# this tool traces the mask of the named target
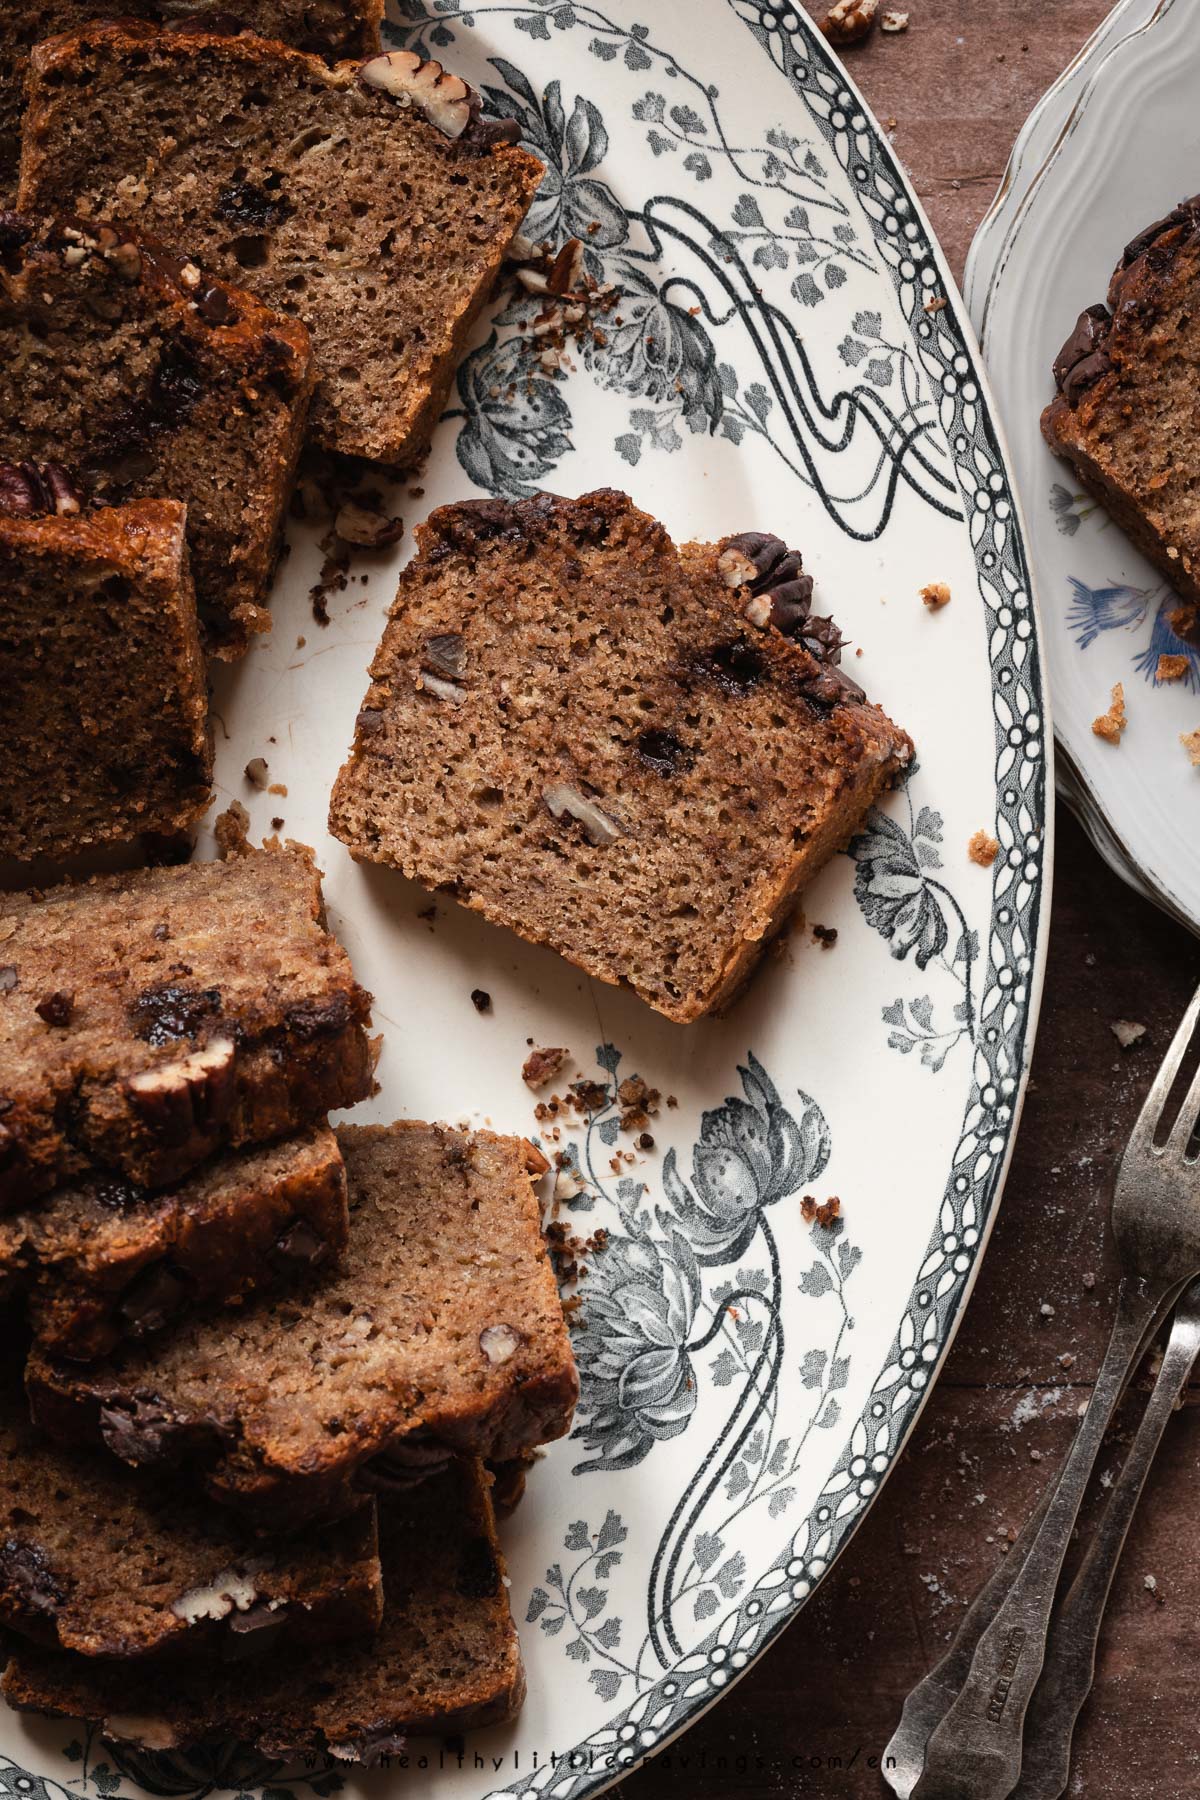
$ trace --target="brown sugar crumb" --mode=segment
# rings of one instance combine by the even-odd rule
[[[564,1047],[534,1048],[526,1059],[522,1069],[522,1080],[533,1089],[543,1087],[558,1074],[568,1059],[571,1052]]]
[[[819,924],[813,924],[812,933],[814,940],[818,942],[823,950],[831,949],[836,943],[838,939],[838,930]]]
[[[821,31],[834,43],[840,45],[851,45],[863,41],[870,33],[874,24],[878,7],[878,0],[836,0],[821,24]]]
[[[224,861],[243,854],[249,849],[249,815],[245,807],[235,799],[216,819],[213,828],[220,859]]]
[[[1183,654],[1159,654],[1154,677],[1157,683],[1172,683],[1185,678],[1189,669],[1189,659]]]
[[[971,861],[981,867],[989,867],[994,863],[1000,848],[998,841],[981,828],[974,833],[968,843],[968,856]]]
[[[812,1195],[804,1195],[801,1202],[801,1215],[804,1222],[828,1229],[841,1215],[840,1197],[834,1196],[819,1204]]]
[[[286,784],[280,783],[271,783],[267,791],[279,797],[287,797],[288,791]]]
[[[1180,741],[1187,752],[1192,766],[1196,767],[1200,766],[1200,727],[1188,733],[1180,734]]]
[[[1114,745],[1118,745],[1127,723],[1123,684],[1117,683],[1112,689],[1109,709],[1106,713],[1099,716],[1092,721],[1092,730],[1095,735]]]
[[[921,597],[927,609],[931,611],[939,610],[950,602],[951,592],[949,585],[943,582],[936,582],[922,587],[920,591]]]

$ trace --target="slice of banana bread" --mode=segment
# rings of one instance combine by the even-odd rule
[[[1121,529],[1160,571],[1185,603],[1172,621],[1176,629],[1200,642],[1200,516],[1197,512],[1195,454],[1200,438],[1200,195],[1140,232],[1127,246],[1109,285],[1107,303],[1086,308],[1053,364],[1056,396],[1042,415],[1042,431],[1052,451],[1070,461],[1082,485],[1097,498]]]
[[[60,221],[42,227],[15,215],[0,215],[0,458],[64,463],[94,500],[111,504],[139,498],[169,498],[186,504],[191,564],[202,625],[213,653],[227,658],[243,652],[249,633],[269,628],[265,602],[314,376],[307,333],[302,325],[122,229]]]
[[[2,1685],[5,1698],[18,1709],[88,1719],[112,1740],[158,1750],[236,1738],[278,1757],[327,1754],[343,1761],[373,1765],[400,1751],[407,1735],[461,1731],[509,1721],[518,1714],[526,1691],[518,1641],[510,1613],[486,1481],[477,1464],[455,1463],[418,1489],[380,1502],[380,1549],[386,1603],[382,1626],[375,1639],[311,1655],[289,1651],[239,1668],[151,1670],[99,1665],[68,1654],[21,1648],[8,1665]]]
[[[355,1488],[409,1484],[445,1463],[452,1450],[502,1459],[567,1431],[579,1385],[528,1169],[531,1148],[520,1140],[404,1121],[390,1127],[342,1128],[350,1198],[350,1243],[341,1268],[297,1285],[285,1297],[260,1296],[235,1315],[195,1316],[150,1345],[124,1349],[102,1364],[66,1366],[33,1353],[27,1380],[36,1418],[58,1439],[101,1443],[136,1467],[181,1460],[202,1471],[210,1495],[276,1523],[343,1510]]]
[[[51,1446],[31,1426],[19,1381],[7,1370],[0,1375],[0,1626],[87,1658],[127,1659],[181,1654],[241,1660],[287,1641],[311,1644],[370,1634],[381,1622],[382,1592],[374,1507],[368,1500],[347,1520],[271,1543],[178,1485],[152,1480],[132,1481],[103,1456]]]
[[[432,432],[472,326],[543,174],[542,163],[515,144],[516,126],[483,121],[476,93],[436,63],[399,51],[330,68],[317,59],[258,38],[172,33],[126,24],[93,27],[34,49],[22,151],[20,203],[34,210],[64,209],[124,218],[179,245],[227,279],[241,281],[310,327],[320,370],[309,433],[324,447],[390,463],[411,463]]]
[[[221,1156],[172,1189],[152,1195],[115,1177],[98,1174],[77,1187],[60,1190],[26,1213],[0,1218],[0,1296],[22,1292],[36,1341],[47,1354],[82,1361],[105,1355],[123,1338],[140,1338],[163,1328],[199,1300],[232,1303],[254,1290],[335,1259],[345,1250],[348,1224],[344,1163],[332,1130],[320,1124],[295,1137]]]
[[[149,500],[85,511],[83,497],[58,465],[0,463],[0,758],[6,775],[0,797],[0,855],[23,860],[72,854],[83,846],[189,833],[209,802],[212,767],[205,672],[184,534],[187,509],[175,501]]]
[[[370,997],[355,983],[347,956],[324,928],[320,876],[308,855],[291,851],[247,853],[229,862],[144,869],[41,892],[0,895],[0,1213],[102,1166],[150,1188],[175,1181],[221,1147],[267,1141],[293,1132],[316,1116],[366,1097],[372,1082],[371,1050],[365,1033]]]
[[[419,556],[405,569],[358,720],[353,748],[334,789],[329,828],[362,859],[389,864],[563,955],[605,982],[625,981],[668,1018],[691,1021],[728,1000],[787,917],[800,889],[857,828],[871,803],[911,758],[911,741],[838,669],[841,633],[811,611],[812,580],[780,539],[756,532],[677,550],[663,528],[619,493],[604,489],[572,501],[545,494],[513,504],[496,499],[441,508],[418,531]]]
[[[384,0],[236,0],[236,17],[230,17],[223,0],[7,0],[0,8],[0,205],[6,204],[15,188],[19,155],[22,98],[31,47],[41,40],[79,28],[99,18],[132,17],[191,28],[227,31],[240,27],[320,55],[336,57],[367,56],[379,50],[379,25]]]

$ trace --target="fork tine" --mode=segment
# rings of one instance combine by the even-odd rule
[[[1153,1146],[1153,1139],[1171,1090],[1195,1033],[1200,1016],[1200,987],[1193,997],[1162,1062],[1139,1114],[1125,1152],[1126,1157],[1149,1153]],[[1170,1135],[1172,1144],[1185,1116],[1189,1120],[1187,1131],[1189,1136],[1200,1106],[1200,1071],[1192,1083],[1175,1127]]]

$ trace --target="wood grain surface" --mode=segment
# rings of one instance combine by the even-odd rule
[[[1200,945],[1111,876],[1069,814],[1060,806],[1048,974],[1028,1100],[997,1229],[959,1337],[905,1456],[851,1545],[807,1609],[759,1664],[677,1744],[620,1784],[624,1800],[674,1800],[674,1796],[821,1796],[825,1800],[877,1800],[886,1793],[878,1763],[907,1691],[941,1654],[964,1609],[1026,1517],[1068,1442],[1107,1340],[1116,1274],[1106,1222],[1114,1168],[1158,1061],[1200,975]],[[995,190],[1020,123],[1108,10],[1102,0],[897,0],[910,14],[909,30],[844,52],[847,65],[894,142],[959,277],[972,235]],[[1114,1586],[1094,1692],[1081,1722],[1069,1793],[1089,1800],[1192,1800],[1200,1783],[1200,1387],[1172,1423]],[[1115,1472],[1128,1439],[1128,1406],[1100,1466]],[[1121,1019],[1146,1025],[1145,1037],[1122,1052],[1110,1026]],[[1200,184],[1181,169],[1180,193]]]

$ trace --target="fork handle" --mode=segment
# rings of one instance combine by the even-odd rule
[[[1086,1411],[1051,1495],[1043,1523],[1004,1601],[980,1637],[966,1681],[927,1744],[924,1771],[915,1791],[916,1800],[1007,1800],[1021,1775],[1023,1719],[1041,1670],[1051,1609],[1066,1550],[1104,1435],[1146,1331],[1164,1296],[1161,1287],[1148,1294],[1144,1282],[1122,1279],[1110,1341]]]
[[[1026,1721],[1022,1775],[1012,1800],[1057,1800],[1068,1785],[1071,1747],[1076,1721],[1093,1683],[1097,1645],[1111,1584],[1139,1498],[1168,1421],[1200,1353],[1200,1283],[1189,1291],[1176,1315],[1156,1383],[1132,1445],[1087,1552],[1052,1625],[1041,1678]]]

